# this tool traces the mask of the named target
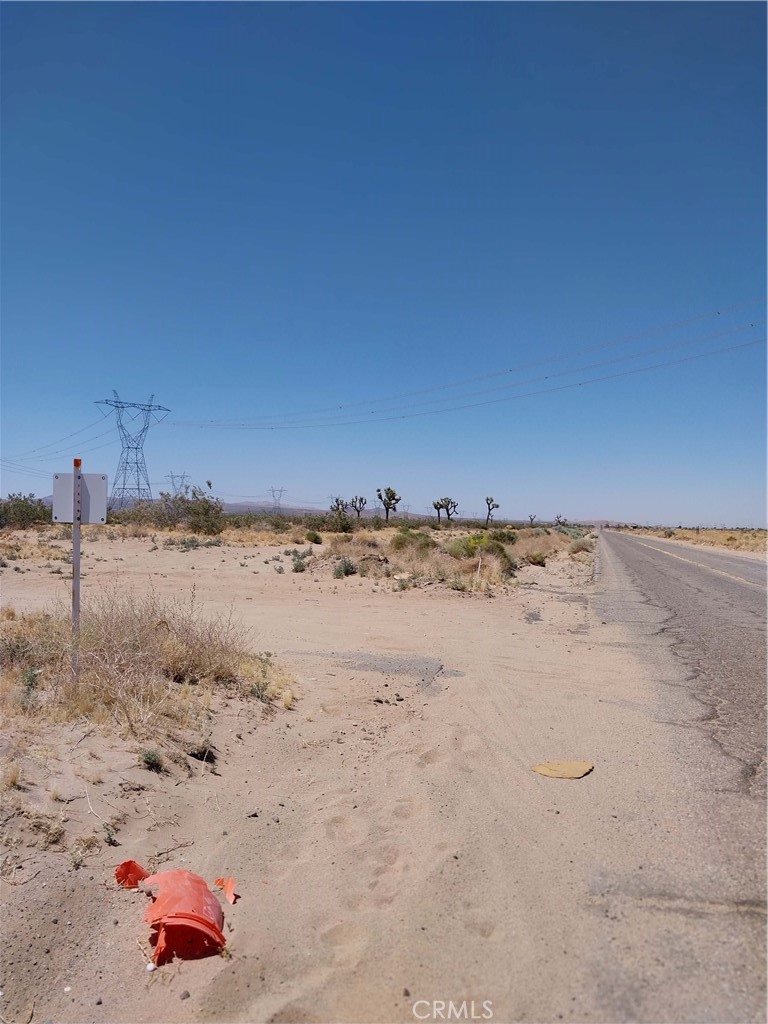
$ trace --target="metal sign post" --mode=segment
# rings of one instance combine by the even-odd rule
[[[73,546],[72,569],[72,627],[73,641],[72,662],[73,674],[76,680],[79,674],[80,605],[80,570],[81,548],[82,494],[82,460],[75,457],[73,476],[73,513],[72,532]]]
[[[72,669],[76,679],[79,673],[80,601],[81,524],[105,524],[107,519],[107,496],[108,482],[106,474],[82,474],[82,459],[74,458],[73,474],[54,473],[52,519],[56,523],[71,523],[73,544],[72,563]]]

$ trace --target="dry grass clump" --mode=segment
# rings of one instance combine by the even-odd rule
[[[594,543],[589,537],[584,537],[572,541],[568,549],[570,554],[573,555],[583,552],[590,552],[594,550]]]
[[[6,612],[0,624],[0,666],[3,670],[0,701],[5,711],[62,720],[84,717],[97,722],[111,722],[138,738],[162,734],[175,727],[195,727],[204,717],[216,691],[266,702],[280,701],[287,708],[294,701],[289,678],[275,664],[270,653],[256,654],[249,649],[247,635],[231,615],[206,616],[193,597],[162,603],[154,593],[143,595],[112,589],[92,598],[82,609],[78,678],[72,671],[73,646],[69,618],[63,609],[21,616]]]
[[[592,551],[592,541],[582,539],[583,530],[574,527],[571,531],[539,528],[472,530],[455,526],[432,532],[406,524],[376,531],[362,530],[331,537],[327,555],[318,556],[316,563],[338,562],[339,556],[352,562],[356,573],[376,578],[391,577],[397,590],[428,582],[444,584],[451,589],[468,592],[488,592],[509,582],[520,564],[545,565],[548,558],[577,544],[575,551]]]
[[[510,554],[511,546],[502,544],[484,530],[457,536],[454,532],[440,539],[441,543],[424,531],[403,527],[389,537],[387,546],[390,574],[396,577],[400,588],[409,584],[429,581],[442,583],[454,590],[468,592],[487,592],[509,581],[518,564]]]
[[[520,530],[518,540],[515,546],[515,553],[522,560],[528,561],[530,555],[541,554],[546,560],[561,551],[567,550],[573,538],[567,533],[562,533],[553,529],[535,527]]]
[[[248,547],[253,546],[284,546],[286,542],[285,535],[275,531],[255,528],[243,527],[239,528],[225,528],[220,535],[221,540],[227,545]],[[293,542],[302,544],[302,539]]]
[[[18,761],[12,760],[5,764],[2,774],[2,790],[20,789],[22,785],[22,768]]]
[[[768,531],[761,529],[746,529],[742,528],[724,529],[701,529],[650,527],[631,528],[631,532],[647,536],[654,536],[667,539],[681,540],[698,545],[722,547],[732,550],[751,551],[765,553],[768,547]]]
[[[16,537],[0,541],[0,561],[11,561],[38,559],[43,560],[68,560],[70,556],[65,549],[50,545],[41,540],[29,540],[25,537]]]

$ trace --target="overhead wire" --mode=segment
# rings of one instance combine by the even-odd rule
[[[375,422],[379,423],[410,419],[487,406],[540,395],[578,388],[587,385],[597,383],[690,362],[728,352],[743,349],[765,343],[766,338],[725,347],[707,352],[624,371],[614,374],[605,375],[554,387],[527,392],[484,401],[451,406],[438,409],[351,420],[335,421],[299,422],[286,425],[257,425],[247,424],[237,425],[234,429],[269,431],[288,429],[317,429],[325,427],[351,426]]]
[[[84,427],[69,434],[40,446],[22,453],[9,457],[12,459],[24,459],[31,455],[44,450],[87,431],[91,429],[104,421],[105,417],[103,414],[101,417]]]
[[[4,471],[10,473],[48,480],[52,476],[48,473],[8,461],[4,459],[0,459],[0,467]]]
[[[561,361],[585,352],[603,350],[641,338],[688,326],[754,305],[757,299],[634,333],[559,355],[548,356],[520,365],[513,370],[506,369],[416,390],[385,398],[345,403],[314,412],[280,414],[276,416],[233,421],[214,420],[202,421],[167,421],[170,425],[249,430],[312,429],[408,419],[481,407],[561,391],[681,364],[764,343],[764,338],[686,357],[553,387],[476,402],[449,405],[434,409],[420,408],[402,413],[372,408],[370,415],[363,418],[338,418],[341,410],[350,410],[373,404],[377,406],[415,396],[447,391],[479,381],[515,374],[526,367]],[[468,398],[588,371],[598,367],[704,342],[762,325],[762,321],[754,321],[699,337],[663,345],[534,378],[508,383],[496,388],[417,403],[420,407],[463,398]],[[51,446],[79,435],[105,420],[101,417],[89,425],[19,456],[3,458],[0,463],[7,471],[41,479],[50,477],[43,469],[31,464],[49,462],[72,450],[70,446],[50,451]],[[85,445],[119,431],[116,423],[107,430],[82,441]],[[83,455],[114,445],[115,437],[102,444],[78,449]],[[249,498],[262,496],[223,494],[223,496]],[[330,414],[321,420],[307,420],[313,416],[321,416]],[[282,421],[285,416],[295,418]]]
[[[765,324],[761,321],[755,321],[721,331],[698,337],[656,347],[587,364],[574,368],[514,382],[510,382],[499,387],[471,392],[455,397],[462,399],[526,386],[540,382],[584,372],[603,366],[612,365],[629,360],[642,358],[660,352],[687,347],[755,328]],[[275,428],[280,428],[301,425],[305,422],[307,416],[275,424]],[[224,429],[251,429],[250,421],[242,421],[241,423],[222,425]],[[446,400],[441,398],[419,403],[421,407],[434,405]],[[341,424],[359,421],[346,419],[334,419],[333,423]],[[372,422],[374,417],[378,418],[376,410],[371,410]]]
[[[636,332],[630,332],[609,340],[571,350],[564,354],[553,354],[519,364],[513,368],[505,368],[439,385],[434,385],[389,396],[380,396],[303,412],[301,416],[310,416],[337,413],[346,409],[353,409],[372,404],[380,405],[426,394],[463,387],[476,382],[514,374],[531,367],[557,362],[583,354],[625,344],[629,342],[679,329],[740,310],[752,307],[763,301],[763,297],[716,309],[696,316],[659,325]],[[200,426],[226,426],[230,423],[252,423],[274,422],[298,415],[295,413],[277,413],[277,414],[243,418],[237,421],[227,421],[218,419],[206,420],[179,420],[169,421],[169,425]]]
[[[85,439],[77,447],[78,451],[84,453],[98,449],[114,443],[117,438],[114,437],[109,441],[104,444],[89,448],[83,448],[82,445],[87,445],[94,441],[111,434],[117,433],[117,427],[114,426],[108,430],[95,435],[93,437]],[[25,461],[32,463],[52,461],[64,453],[68,453],[72,451],[72,446],[68,446],[41,456],[36,456]]]

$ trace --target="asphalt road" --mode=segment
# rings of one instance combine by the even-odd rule
[[[652,865],[669,867],[668,891],[674,894],[675,911],[646,923],[647,935],[654,943],[662,942],[678,913],[680,932],[665,961],[675,985],[652,1015],[654,1019],[723,1022],[766,1021],[766,848],[765,818],[766,590],[766,559],[744,557],[658,539],[602,530],[597,559],[595,609],[604,623],[612,624],[657,691],[652,719],[662,728],[646,746],[639,768],[648,773],[656,758],[672,758],[671,776],[657,778],[648,796],[655,808],[671,810],[674,823],[666,844],[655,844]],[[649,1020],[647,1013],[630,1012],[621,1019]],[[671,991],[678,992],[684,1011],[673,1009]],[[642,934],[640,918],[633,924],[637,935]]]
[[[744,790],[760,798],[765,788],[766,746],[766,559],[748,557],[651,538],[606,531],[602,533],[601,558],[613,581],[613,599],[608,596],[604,614],[618,622],[628,612],[621,597],[620,577],[643,596],[645,603],[665,615],[659,631],[687,669],[691,695],[704,706],[700,727],[738,766]]]

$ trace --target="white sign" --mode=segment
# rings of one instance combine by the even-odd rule
[[[81,474],[81,524],[102,524],[106,522],[107,514],[107,476],[102,474]],[[72,473],[56,473],[53,479],[53,501],[52,514],[53,522],[74,523],[73,508],[74,504],[73,493],[74,478]]]

